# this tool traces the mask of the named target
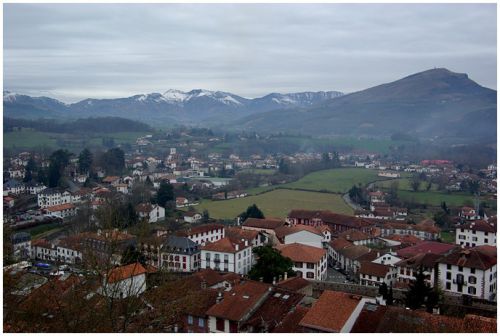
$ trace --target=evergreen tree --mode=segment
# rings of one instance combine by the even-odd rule
[[[157,199],[157,204],[163,207],[165,207],[167,202],[175,200],[174,199],[174,195],[173,186],[169,183],[162,181],[160,184],[159,191],[158,189],[156,201]]]
[[[389,305],[393,305],[394,301],[393,296],[393,289],[392,284],[391,284],[386,300],[386,304]]]
[[[145,185],[152,187],[153,186],[153,182],[151,180],[149,176],[148,175],[145,181]]]
[[[262,219],[265,218],[263,213],[256,205],[255,203],[247,208],[247,210],[239,215],[241,222],[243,222],[248,218],[258,218]]]
[[[113,148],[104,153],[102,160],[103,165],[108,175],[114,174],[115,175],[120,175],[125,168],[125,156],[123,151],[119,148]]]
[[[270,246],[261,246],[253,249],[253,252],[256,256],[257,262],[248,273],[249,277],[254,280],[260,280],[261,277],[265,283],[272,283],[273,279],[274,278],[278,279],[279,275],[284,276],[285,271],[290,276],[296,275],[292,268],[294,262],[290,259],[281,255],[281,253]]]
[[[65,169],[69,162],[70,157],[72,154],[66,150],[61,149],[52,153],[50,157],[50,161],[48,179],[48,187],[58,187],[60,180],[63,175]]]
[[[79,155],[78,161],[78,165],[80,173],[84,174],[88,173],[91,167],[93,160],[93,156],[91,152],[86,148],[82,150],[82,151]]]
[[[210,219],[210,216],[208,210],[204,209],[202,213],[202,223],[208,223]]]
[[[409,286],[409,289],[406,294],[406,304],[409,308],[413,310],[421,308],[426,302],[428,296],[431,290],[430,286],[425,282],[425,277],[422,266],[421,266],[416,276],[416,280],[412,281]]]
[[[30,157],[25,168],[25,178],[24,176],[23,182],[30,182],[33,178],[33,173],[37,171],[37,169],[36,162],[32,159],[34,158]]]

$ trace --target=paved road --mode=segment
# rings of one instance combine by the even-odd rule
[[[347,203],[352,209],[357,210],[363,210],[363,208],[356,203],[351,200],[348,193],[347,193],[342,196],[346,204]]]

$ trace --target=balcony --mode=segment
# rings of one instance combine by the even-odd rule
[[[453,284],[461,285],[466,286],[467,284],[467,282],[463,280],[457,279],[459,280],[455,279],[453,280]]]

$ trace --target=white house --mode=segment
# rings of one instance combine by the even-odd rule
[[[23,193],[25,190],[25,185],[21,183],[14,179],[10,179],[5,183],[3,185],[3,195],[6,196],[10,193],[11,194],[15,194],[17,195]]]
[[[285,244],[289,244],[298,243],[319,248],[322,248],[324,239],[323,233],[318,228],[306,225],[302,225],[298,225],[288,226],[283,226],[279,227],[274,230],[277,238],[281,243]]]
[[[204,269],[209,268],[217,271],[232,272],[245,275],[251,268],[253,260],[252,253],[252,247],[248,241],[237,241],[227,237],[225,237],[212,243],[208,243],[201,248],[201,268]]]
[[[61,218],[72,217],[70,216],[75,216],[77,212],[77,208],[71,203],[67,203],[63,204],[52,206],[46,208],[46,213],[49,215],[56,216]]]
[[[380,264],[367,261],[369,262],[361,262],[359,272],[360,285],[378,286],[384,283],[388,286],[391,286],[395,280],[395,274],[391,271],[391,267],[388,265]]]
[[[420,253],[410,258],[406,259],[400,261],[395,264],[396,268],[397,280],[398,282],[408,284],[413,281],[416,280],[416,276],[421,268],[425,277],[425,281],[431,286],[435,286],[436,282],[436,264],[439,259],[442,258],[442,255],[431,253]]]
[[[136,210],[138,214],[139,218],[145,218],[147,219],[149,223],[154,223],[164,219],[165,217],[165,208],[158,205],[153,205],[149,203],[142,203],[138,205],[137,204]]]
[[[496,247],[485,245],[457,251],[446,256],[438,261],[439,286],[445,291],[460,294],[467,294],[471,296],[491,301],[496,301],[497,285],[497,270]]]
[[[193,272],[198,270],[200,266],[201,253],[198,245],[188,238],[175,236],[169,236],[163,243],[160,252],[160,266],[170,271],[177,272]]]
[[[488,221],[484,220],[477,220],[469,222],[456,227],[456,244],[465,247],[473,247],[477,246],[486,245],[496,246],[496,235],[497,227],[496,216],[495,216],[488,219]]]
[[[208,224],[204,225],[197,226],[185,231],[178,232],[178,235],[181,235],[187,237],[193,241],[197,244],[202,245],[202,246],[209,242],[214,242],[221,239],[225,237],[225,232],[224,225],[220,224]]]
[[[190,223],[196,223],[202,220],[202,216],[201,214],[194,211],[188,211],[186,212],[185,212],[183,217],[185,222]]]
[[[131,296],[138,296],[146,290],[146,269],[139,263],[135,263],[124,266],[119,266],[111,270],[104,278],[102,287],[98,290],[100,294],[108,297],[119,298],[125,298]]]
[[[293,269],[298,275],[300,277],[311,280],[325,280],[327,276],[327,253],[325,249],[315,247],[298,243],[294,243],[286,245],[281,245],[277,247],[283,256],[290,258],[294,263]]]

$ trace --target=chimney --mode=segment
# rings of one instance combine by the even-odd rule
[[[201,284],[201,288],[204,289],[206,289],[207,285],[207,282],[204,280],[202,280]]]
[[[275,285],[276,283],[276,277],[273,277],[273,279],[272,284]]]
[[[377,258],[380,257],[380,252],[377,252]]]
[[[176,323],[174,326],[174,332],[177,333],[178,331],[178,326]]]
[[[282,275],[279,275],[278,279],[278,283],[282,281]]]
[[[245,247],[249,246],[248,245],[248,240],[245,240]]]
[[[222,293],[220,292],[219,291],[216,299],[216,304],[220,303],[223,299]]]
[[[98,229],[97,231],[97,235],[100,236],[102,233],[101,229]]]
[[[239,251],[239,244],[235,244],[235,250],[238,251]]]
[[[259,280],[259,282],[263,282],[263,277],[260,277]]]
[[[287,280],[288,276],[288,274],[286,271],[284,274],[284,280]]]

